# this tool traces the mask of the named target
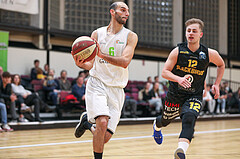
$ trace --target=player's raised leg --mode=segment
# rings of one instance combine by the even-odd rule
[[[80,138],[85,132],[88,128],[91,132],[91,130],[92,124],[89,123],[87,119],[87,112],[83,112],[80,117],[80,120],[78,124],[75,129],[75,133],[74,134],[76,138]]]

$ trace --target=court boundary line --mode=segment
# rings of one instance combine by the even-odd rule
[[[8,149],[23,148],[32,147],[49,146],[62,145],[71,144],[84,143],[88,143],[93,141],[91,140],[84,140],[82,141],[76,141],[66,142],[52,143],[38,144],[26,145],[10,146],[0,147],[0,150]],[[217,133],[225,132],[236,131],[240,131],[240,128],[235,128],[237,129],[224,129],[218,130],[202,131],[194,132],[194,134],[200,134]],[[153,136],[149,136],[150,135],[146,136],[141,136],[131,137],[115,138],[109,139],[112,141],[126,140],[137,139],[147,138],[151,138]],[[170,136],[177,136],[180,134],[178,133],[174,133],[170,134],[166,134],[162,135],[165,137]]]

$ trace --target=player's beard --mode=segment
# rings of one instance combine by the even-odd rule
[[[115,17],[116,21],[120,24],[126,24],[126,21],[123,21],[121,17],[121,16],[118,15],[116,11],[115,13]]]

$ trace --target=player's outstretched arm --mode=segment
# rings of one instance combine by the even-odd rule
[[[119,66],[124,68],[128,68],[127,67],[131,61],[132,58],[134,54],[134,51],[138,41],[138,36],[134,32],[130,32],[128,36],[127,44],[121,56],[111,56],[107,54],[103,53],[100,51],[99,50],[98,56],[108,62],[114,65]]]
[[[191,83],[184,77],[181,77],[176,75],[171,72],[177,62],[178,54],[178,47],[176,47],[176,48],[172,50],[168,57],[167,61],[165,63],[162,73],[162,77],[166,79],[174,82],[178,82],[179,84],[185,88],[187,88],[191,87]]]
[[[219,92],[219,85],[222,79],[224,72],[225,68],[225,64],[223,60],[217,51],[209,48],[208,50],[209,54],[209,61],[213,63],[217,66],[217,75],[216,80],[212,87],[212,89],[215,94],[214,98],[216,99],[218,98],[220,93]]]

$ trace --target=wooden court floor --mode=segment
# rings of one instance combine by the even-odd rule
[[[88,130],[79,140],[73,137],[74,128],[66,128],[64,129],[56,129],[34,130],[19,131],[4,133],[0,133],[0,158],[5,159],[54,159],[75,159],[79,158],[84,159],[92,159],[92,135]],[[180,122],[175,123],[171,123],[168,127],[163,129],[164,139],[163,144],[159,146],[153,141],[152,134],[152,124],[138,125],[122,125],[118,126],[117,131],[110,142],[105,145],[104,156],[105,159],[173,159],[173,154],[177,146],[177,141],[181,126]],[[198,121],[195,128],[195,136],[187,152],[187,159],[240,159],[240,120],[218,120],[216,121]]]

